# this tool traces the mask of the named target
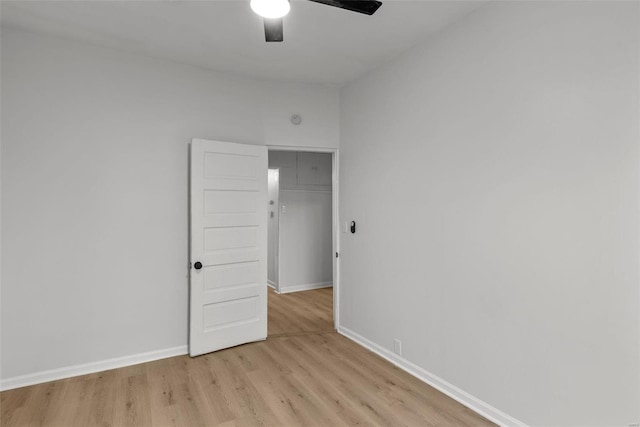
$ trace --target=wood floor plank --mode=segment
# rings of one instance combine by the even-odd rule
[[[332,288],[280,295],[269,290],[269,338],[265,341],[248,344],[193,358],[180,356],[113,370],[7,391],[0,393],[0,424],[4,427],[44,426],[49,427],[209,426],[226,427],[279,426],[489,426],[493,424],[457,402],[337,333],[333,329]]]
[[[24,408],[31,395],[35,391],[35,387],[25,387],[0,394],[0,425],[7,425],[19,416],[19,411]]]
[[[333,288],[325,288],[301,292],[277,294],[272,288],[268,288],[268,336],[271,337],[321,331],[334,331],[333,316]]]
[[[385,403],[377,394],[376,387],[372,387],[375,383],[361,376],[355,375],[355,372],[345,365],[336,363],[336,357],[326,357],[331,353],[322,354],[319,347],[313,344],[320,335],[307,335],[289,339],[291,344],[295,346],[299,353],[295,356],[308,361],[307,367],[312,370],[312,376],[320,372],[323,378],[328,379],[335,384],[337,390],[345,401],[354,402],[360,416],[369,420],[376,425],[389,426],[399,426],[406,424],[391,411],[384,412],[376,409]]]

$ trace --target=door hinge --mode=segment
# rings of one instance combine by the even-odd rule
[[[192,264],[193,263],[189,262],[188,267],[189,270],[191,270],[192,266]]]
[[[340,257],[339,256],[339,254],[337,251],[335,254],[336,258]]]

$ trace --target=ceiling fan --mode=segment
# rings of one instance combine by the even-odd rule
[[[283,42],[283,17],[289,12],[290,8],[289,0],[251,0],[250,4],[253,11],[264,18],[265,38],[266,42]],[[373,15],[382,4],[380,1],[374,0],[309,0],[311,1],[351,11],[369,15]]]

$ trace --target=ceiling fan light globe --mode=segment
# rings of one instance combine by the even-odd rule
[[[284,16],[288,13],[290,9],[290,5],[288,0],[251,0],[250,5],[253,11],[257,14],[265,18],[271,19],[280,18]]]

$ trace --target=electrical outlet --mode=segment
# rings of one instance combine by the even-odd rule
[[[400,356],[402,355],[402,344],[401,340],[397,339],[394,339],[394,353],[395,353]]]

